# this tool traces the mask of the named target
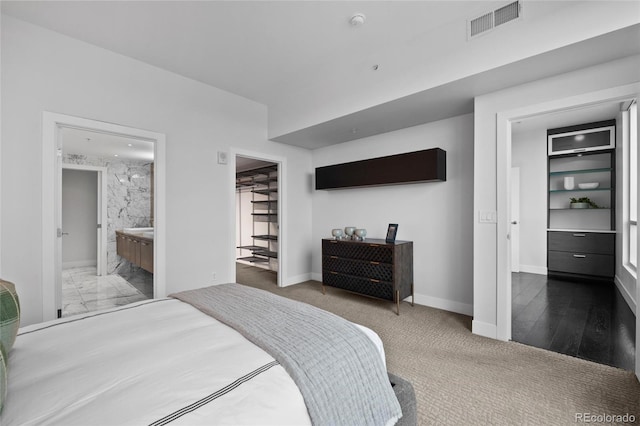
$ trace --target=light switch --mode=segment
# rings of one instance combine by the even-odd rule
[[[497,223],[497,212],[495,211],[489,211],[481,210],[480,212],[479,210],[479,215],[478,219],[479,223]]]

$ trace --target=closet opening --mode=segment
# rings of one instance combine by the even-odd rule
[[[265,286],[278,286],[279,256],[279,224],[278,220],[279,202],[278,194],[279,168],[278,163],[237,155],[235,161],[236,166],[235,183],[236,218],[236,282],[243,284]]]

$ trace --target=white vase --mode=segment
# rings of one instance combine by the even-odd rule
[[[575,188],[575,184],[574,177],[572,176],[566,176],[568,177],[564,177],[564,189],[567,190],[572,190]]]

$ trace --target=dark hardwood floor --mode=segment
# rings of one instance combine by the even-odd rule
[[[545,275],[525,273],[512,273],[512,340],[521,343],[629,370],[634,370],[635,362],[635,316],[614,284],[564,281],[555,279],[550,279]]]

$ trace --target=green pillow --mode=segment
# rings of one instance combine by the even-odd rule
[[[0,279],[0,342],[4,347],[6,356],[13,346],[18,330],[20,322],[20,309],[19,302],[15,287],[13,283]]]

